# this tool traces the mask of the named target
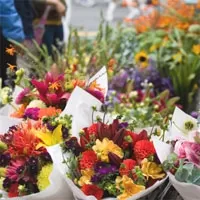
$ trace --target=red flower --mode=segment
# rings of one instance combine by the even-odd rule
[[[81,157],[79,162],[80,166],[81,169],[92,168],[97,161],[97,156],[93,150],[88,150],[82,153],[82,157]]]
[[[101,200],[103,196],[103,192],[104,193],[102,189],[95,185],[93,185],[85,184],[81,189],[84,193],[84,194],[88,196],[90,195],[95,196],[97,200]]]
[[[119,172],[121,176],[125,175],[129,176],[131,172],[131,171],[135,166],[137,164],[135,160],[131,159],[127,159],[125,160],[124,160],[120,167]]]
[[[166,104],[164,100],[161,99],[160,101],[154,101],[153,104],[158,106],[158,110],[156,111],[160,112],[166,108]]]
[[[96,123],[92,124],[90,127],[82,129],[84,130],[84,134],[82,136],[81,134],[80,140],[81,146],[85,148],[85,145],[89,143],[91,139],[91,137],[95,136],[94,137],[97,135],[98,128],[98,124]]]
[[[16,184],[12,184],[10,188],[9,187],[8,196],[9,198],[14,197],[18,197],[19,196],[18,189],[18,185],[19,187],[18,183],[14,183]]]
[[[147,140],[141,140],[137,142],[136,143],[134,147],[134,153],[136,158],[138,162],[142,161],[144,158],[148,158],[150,156],[155,154],[156,152],[152,142],[151,142]]]
[[[135,133],[131,131],[126,131],[125,134],[125,138],[124,136],[125,140],[123,142],[122,147],[125,149],[131,146],[132,147],[134,146],[137,141],[144,140],[148,140],[147,132],[144,130],[142,131],[138,134]]]

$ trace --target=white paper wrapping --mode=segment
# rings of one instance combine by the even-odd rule
[[[104,89],[104,93],[105,91],[104,96],[106,97],[108,90],[108,79],[106,67],[105,66],[103,67],[91,78],[90,77],[89,84],[96,80],[96,83],[99,84],[102,89]]]
[[[193,128],[194,131],[197,127],[197,120],[184,112],[180,109],[177,107],[176,107],[174,112],[173,114],[172,121],[172,125],[170,131],[170,136],[171,140],[176,139],[174,138],[179,138],[188,139],[188,134],[184,134],[183,131],[184,133],[184,123],[188,121],[190,121],[194,123],[196,125]]]
[[[10,127],[14,125],[20,124],[19,123],[23,120],[19,119],[13,118],[5,116],[1,116],[0,114],[0,134],[3,134],[7,132],[9,128]]]

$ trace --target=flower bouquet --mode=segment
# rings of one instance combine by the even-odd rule
[[[83,79],[79,76],[75,76],[70,70],[66,70],[66,73],[60,74],[49,72],[46,74],[44,80],[38,80],[34,78],[30,80],[24,77],[24,73],[23,69],[19,69],[16,73],[18,74],[16,81],[16,85],[18,85],[22,88],[14,100],[16,102],[12,103],[13,97],[8,94],[8,92],[4,95],[7,100],[5,104],[10,104],[14,108],[15,112],[13,112],[11,116],[19,118],[26,118],[31,116],[31,119],[38,120],[40,115],[39,112],[44,109],[49,108],[59,109],[63,110],[64,109],[69,98],[73,90],[77,85],[83,88],[89,93],[98,99],[103,102],[107,92],[107,77],[106,68],[104,67],[90,79],[87,81],[85,77]],[[61,111],[56,110],[56,113]]]
[[[48,151],[45,147],[40,145],[41,140],[33,133],[33,124],[29,121],[15,126],[11,126],[9,130],[5,134],[0,136],[0,155],[1,159],[0,164],[0,182],[1,194],[2,198],[24,199],[39,199],[37,200],[48,199],[63,198],[67,196],[66,192],[61,190],[62,186],[62,176],[60,176],[59,172]]]
[[[199,151],[200,145],[199,141],[200,135],[199,131],[197,128],[197,121],[194,119],[190,119],[191,117],[185,114],[177,108],[174,114],[172,123],[176,126],[171,128],[171,140],[170,144],[164,143],[160,141],[154,140],[154,144],[156,149],[158,153],[158,156],[163,165],[163,168],[168,172],[169,178],[172,184],[175,188],[180,194],[184,200],[199,200],[200,182],[199,178],[200,168],[200,164]],[[180,115],[176,115],[182,113],[182,117],[180,119]],[[180,120],[184,126],[181,127]]]
[[[90,199],[86,196],[94,196],[94,199],[103,199],[109,197],[113,199],[119,199],[124,200],[133,197],[130,199],[137,199],[149,193],[163,182],[166,175],[163,170],[157,158],[153,144],[149,139],[146,131],[142,131],[141,133],[137,134],[127,129],[127,123],[120,123],[118,119],[112,121],[109,125],[101,121],[99,121],[94,123],[80,131],[80,138],[75,137],[73,136],[67,139],[62,146],[64,152],[68,152],[67,160],[64,161],[68,167],[67,175],[71,180],[67,179],[70,188],[71,188],[76,199]]]

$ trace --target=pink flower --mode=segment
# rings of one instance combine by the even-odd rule
[[[20,179],[19,174],[17,171],[19,168],[23,166],[25,162],[22,160],[18,160],[14,161],[11,161],[11,163],[6,170],[6,178],[7,176],[10,180],[14,181],[18,181]]]
[[[179,140],[181,141],[177,141],[175,145],[174,151],[178,156],[180,158],[186,159],[190,162],[194,164],[198,167],[200,168],[200,144],[192,142],[185,141],[183,140]]]
[[[24,103],[26,96],[30,91],[30,89],[28,88],[24,88],[24,90],[20,92],[15,101],[16,104],[20,104]]]
[[[48,106],[54,105],[58,105],[60,104],[62,99],[66,100],[65,101],[69,99],[70,94],[65,92],[64,89],[64,75],[62,74],[58,76],[54,76],[52,73],[48,72],[46,75],[44,80],[43,81],[39,81],[33,78],[31,82],[38,91],[39,95],[39,98]]]

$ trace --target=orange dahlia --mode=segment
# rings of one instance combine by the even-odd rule
[[[27,156],[31,155],[32,156],[37,155],[41,153],[39,149],[38,151],[36,148],[40,141],[31,131],[31,129],[30,124],[26,125],[22,124],[15,128],[17,129],[13,131],[13,138],[12,143],[9,148],[8,150],[11,155],[16,156]]]

